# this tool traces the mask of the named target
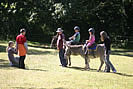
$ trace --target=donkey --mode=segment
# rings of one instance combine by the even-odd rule
[[[91,59],[95,58],[100,57],[100,61],[101,63],[99,67],[98,71],[100,71],[104,63],[104,48],[101,44],[97,44],[96,48],[96,52],[95,50],[94,55],[91,53],[90,53],[86,55],[84,54],[85,50],[84,51],[83,45],[66,45],[65,54],[67,56],[67,60],[69,60],[69,66],[71,66],[71,57],[69,56],[74,55],[79,55],[85,59],[85,69],[90,70],[89,61],[90,63],[90,58],[93,58]],[[90,50],[90,49],[88,51],[92,52]]]
[[[89,61],[90,63],[90,58],[96,58],[99,57],[100,57],[100,61],[101,63],[99,67],[98,71],[100,71],[104,63],[104,48],[101,44],[97,44],[95,54],[94,52],[95,56],[95,57],[94,56],[94,55],[89,54],[85,55],[84,53],[85,51],[83,47],[83,45],[68,45],[68,42],[66,42],[65,47],[65,52],[64,56],[67,62],[67,65],[68,63],[70,67],[71,65],[71,55],[79,55],[85,59],[85,69],[90,70]],[[51,48],[53,48],[57,45],[55,45],[57,40],[57,36],[54,36],[51,42]]]

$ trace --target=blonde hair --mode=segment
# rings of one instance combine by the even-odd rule
[[[15,44],[14,43],[13,41],[9,41],[8,44],[8,48],[7,46],[6,50],[7,52],[11,44]]]
[[[101,41],[104,41],[107,37],[108,39],[108,36],[106,32],[105,31],[101,31],[100,33],[101,39]]]

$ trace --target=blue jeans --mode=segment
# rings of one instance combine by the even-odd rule
[[[108,51],[107,55],[105,50],[105,58],[104,58],[106,66],[107,69],[105,70],[110,71],[110,67],[112,70],[112,71],[116,71],[116,70],[113,65],[109,59],[110,53],[112,51]]]
[[[59,55],[60,61],[62,65],[62,66],[66,66],[66,60],[64,58],[64,50],[62,49],[59,50]]]

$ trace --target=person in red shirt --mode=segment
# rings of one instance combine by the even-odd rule
[[[19,34],[16,38],[16,46],[18,53],[20,57],[19,62],[19,68],[21,68],[25,69],[25,65],[24,62],[26,55],[26,54],[28,50],[26,39],[25,34],[26,34],[26,30],[25,29],[21,29],[20,32],[20,36]]]

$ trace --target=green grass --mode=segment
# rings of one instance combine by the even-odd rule
[[[32,47],[29,47],[29,51],[25,61],[26,67],[27,69],[25,70],[9,66],[9,62],[7,57],[7,53],[5,51],[7,44],[6,42],[0,42],[0,89],[133,89],[133,52],[131,51],[119,49],[118,50],[114,49],[110,59],[116,68],[118,73],[115,74],[113,73],[96,72],[100,64],[100,62],[98,58],[94,59],[92,59],[90,63],[90,67],[93,68],[89,71],[87,71],[83,69],[85,65],[84,64],[84,59],[79,56],[72,56],[72,66],[68,68],[63,68],[59,66],[60,64],[58,56],[58,51],[53,49],[48,49],[44,47],[38,45],[34,46],[32,43]],[[104,68],[103,66],[102,71]]]

